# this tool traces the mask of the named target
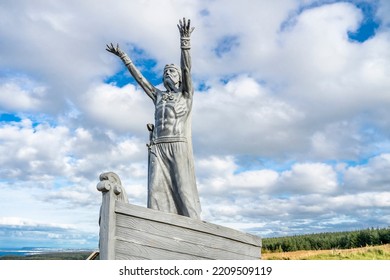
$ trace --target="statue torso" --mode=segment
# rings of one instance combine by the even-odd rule
[[[186,130],[188,117],[191,109],[191,101],[183,96],[182,92],[165,92],[159,91],[157,95],[155,107],[155,126],[153,136],[154,140],[163,137],[185,137],[187,132]]]

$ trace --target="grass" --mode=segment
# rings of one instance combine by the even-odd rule
[[[267,260],[390,260],[390,243],[385,245],[375,246],[370,246],[359,248],[349,249],[339,250],[341,249],[325,250],[298,251],[291,252],[269,253],[262,253],[262,259]]]

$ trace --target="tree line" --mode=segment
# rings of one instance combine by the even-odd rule
[[[312,234],[289,236],[285,237],[263,238],[262,243],[263,243],[262,248],[263,252],[286,252],[302,250],[315,250],[338,249],[347,249],[360,247],[386,244],[390,244],[390,227],[386,228],[370,228],[362,230],[339,232],[333,232]]]

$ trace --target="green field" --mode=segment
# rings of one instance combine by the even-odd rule
[[[390,260],[390,244],[385,245],[375,246],[369,246],[360,248],[344,249],[322,250],[304,250],[288,252],[264,253],[262,255],[262,259],[269,260]]]

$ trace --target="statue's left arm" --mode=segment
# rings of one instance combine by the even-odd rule
[[[182,22],[180,19],[178,26],[180,34],[181,48],[181,60],[182,82],[182,91],[184,95],[188,98],[192,98],[194,90],[192,82],[191,73],[191,62],[190,47],[191,49],[190,41],[190,37],[192,32],[195,28],[190,26],[190,20],[186,21],[184,17]]]

